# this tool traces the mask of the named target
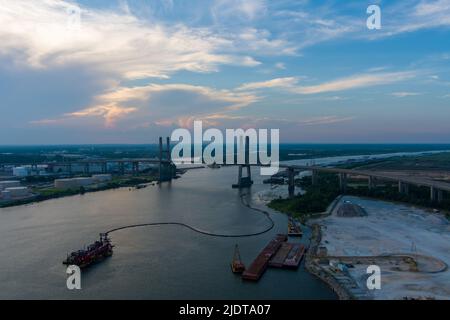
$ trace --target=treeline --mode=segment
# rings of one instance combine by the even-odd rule
[[[338,178],[336,175],[328,174],[322,174],[318,176],[318,184],[313,186],[311,177],[303,177],[302,179],[296,180],[296,184],[306,191],[303,195],[298,195],[289,199],[276,199],[270,202],[269,207],[282,212],[292,215],[296,217],[300,217],[307,214],[324,212],[336,197],[340,194]]]
[[[442,202],[431,201],[430,196],[430,188],[426,187],[419,187],[410,185],[408,194],[398,192],[398,188],[397,184],[385,184],[385,185],[376,187],[371,190],[366,187],[348,187],[346,194],[358,196],[362,196],[380,199],[413,204],[419,206],[450,211],[450,204],[449,193],[444,193]]]

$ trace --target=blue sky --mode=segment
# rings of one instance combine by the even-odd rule
[[[390,143],[450,143],[450,0],[361,1],[253,0],[86,0],[80,1],[44,0],[40,1],[0,0],[0,144],[140,143],[154,143],[159,135],[169,135],[175,127],[191,127],[193,120],[202,120],[205,126],[224,128],[280,128],[281,142]],[[368,30],[366,8],[372,4],[380,5],[382,17],[380,30]]]

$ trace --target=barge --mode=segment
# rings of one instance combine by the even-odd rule
[[[294,237],[300,237],[303,235],[303,231],[301,229],[299,224],[294,218],[290,217],[288,223],[288,235]]]
[[[291,249],[286,258],[284,261],[283,265],[284,267],[293,268],[298,268],[303,257],[305,252],[305,248],[304,245],[300,244],[294,244]]]
[[[293,246],[293,244],[289,243],[283,243],[279,249],[276,253],[269,261],[269,267],[282,268],[285,261]]]
[[[267,268],[270,260],[277,252],[283,243],[287,241],[287,235],[283,234],[278,234],[274,239],[270,241],[268,245],[266,246],[252,263],[249,267],[242,275],[242,279],[254,281],[258,281]]]

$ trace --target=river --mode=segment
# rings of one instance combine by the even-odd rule
[[[286,232],[287,222],[285,215],[273,213],[274,229],[263,235],[250,238],[229,239],[205,236],[177,226],[148,227],[118,231],[111,236],[115,246],[113,257],[82,272],[82,290],[69,291],[66,287],[65,267],[61,263],[67,253],[95,241],[98,233],[124,225],[151,222],[170,221],[183,222],[205,230],[223,233],[238,233],[255,232],[265,228],[269,223],[263,214],[254,211],[242,205],[239,191],[230,188],[237,178],[237,168],[228,168],[192,170],[173,182],[138,190],[125,188],[56,199],[29,205],[0,209],[0,298],[49,299],[268,299],[334,299],[335,295],[320,281],[301,268],[297,271],[281,270],[268,270],[259,283],[244,282],[229,271],[235,243],[239,243],[242,259],[248,265],[259,252],[276,233]],[[254,169],[255,184],[251,192],[257,192],[265,187]],[[245,201],[253,201],[250,194]]]

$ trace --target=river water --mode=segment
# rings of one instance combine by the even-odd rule
[[[270,224],[265,216],[242,205],[239,191],[230,188],[237,178],[237,167],[192,170],[173,182],[138,190],[119,189],[57,199],[24,206],[0,209],[0,298],[57,299],[219,299],[334,299],[335,295],[324,284],[301,268],[297,271],[269,269],[259,283],[244,282],[229,271],[235,243],[239,243],[242,259],[248,265],[276,233],[286,233],[287,220],[284,215],[276,213],[271,214],[276,226],[269,232],[260,236],[236,239],[208,237],[177,226],[146,227],[119,231],[112,234],[112,241],[116,245],[113,257],[82,272],[82,290],[69,291],[66,287],[65,267],[61,263],[66,254],[96,240],[98,233],[123,225],[170,221],[183,222],[210,231],[235,234],[260,231]],[[259,170],[254,169],[255,183],[251,193],[256,193],[267,186],[262,185]],[[253,196],[248,194],[246,201],[252,202]]]
[[[235,234],[258,232],[270,224],[265,215],[243,206],[240,191],[230,188],[237,179],[237,167],[192,170],[173,182],[138,190],[125,188],[63,198],[22,206],[0,209],[0,299],[238,299],[336,299],[335,295],[326,285],[304,270],[303,265],[296,271],[269,269],[258,283],[243,282],[240,277],[231,273],[230,265],[235,243],[239,244],[243,261],[248,265],[265,245],[278,233],[287,233],[287,217],[271,210],[275,226],[269,233],[249,238],[216,238],[195,233],[188,229],[177,226],[146,227],[119,231],[112,234],[112,241],[116,245],[113,257],[82,272],[82,290],[69,291],[66,287],[65,267],[61,263],[66,254],[96,240],[98,233],[125,225],[155,222],[180,222],[213,232]],[[250,194],[243,195],[248,203],[263,207],[257,195],[268,189],[262,182],[263,177],[259,176],[259,168],[252,171],[255,182]],[[306,233],[301,241],[308,241],[309,229]]]

